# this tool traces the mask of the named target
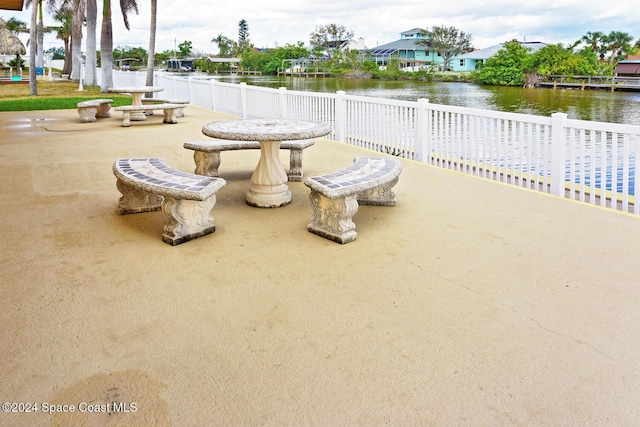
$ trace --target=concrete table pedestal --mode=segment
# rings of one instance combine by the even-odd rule
[[[246,195],[246,203],[252,206],[264,208],[274,208],[284,206],[291,202],[291,193],[287,185],[288,178],[284,168],[279,159],[279,152],[281,141],[310,139],[326,135],[331,132],[330,128],[323,123],[306,121],[274,119],[250,119],[213,122],[204,126],[202,130],[203,134],[214,138],[230,140],[247,141],[258,141],[261,149],[261,157],[252,176],[250,189]]]

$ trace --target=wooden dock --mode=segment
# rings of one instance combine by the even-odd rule
[[[538,83],[537,86],[541,87],[557,89],[576,89],[583,90],[588,89],[592,90],[627,91],[640,91],[640,78],[636,77],[597,76],[549,76],[553,80]]]

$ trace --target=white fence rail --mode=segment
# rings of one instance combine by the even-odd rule
[[[154,84],[165,89],[158,97],[189,100],[191,104],[244,118],[283,118],[319,121],[329,124],[333,130],[328,138],[365,148],[507,183],[640,215],[640,203],[634,203],[640,192],[637,185],[639,176],[636,160],[640,150],[640,126],[615,124],[568,119],[566,114],[558,113],[548,117],[434,104],[424,100],[412,102],[348,95],[342,91],[334,94],[293,91],[219,82],[213,79],[187,78],[156,73]],[[114,72],[114,86],[145,85],[145,73]]]

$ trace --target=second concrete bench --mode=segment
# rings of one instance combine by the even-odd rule
[[[255,149],[260,149],[260,144],[256,141],[221,140],[213,139],[209,141],[193,142],[185,143],[183,147],[194,151],[194,160],[196,165],[195,172],[197,174],[209,176],[219,176],[218,171],[221,161],[221,151]],[[302,161],[303,150],[311,146],[316,142],[312,139],[307,140],[281,141],[280,149],[286,149],[290,150],[290,167],[287,173],[289,181],[298,182],[302,181],[303,176]]]

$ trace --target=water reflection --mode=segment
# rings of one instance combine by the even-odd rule
[[[613,123],[640,124],[640,92],[628,92],[601,90],[543,89],[530,89],[515,87],[500,87],[461,83],[402,81],[393,81],[366,79],[300,78],[269,76],[215,76],[217,80],[237,83],[244,82],[248,84],[275,88],[284,87],[290,90],[334,93],[341,90],[353,95],[413,101],[424,97],[433,103],[545,116],[558,112],[568,113],[569,118]]]

